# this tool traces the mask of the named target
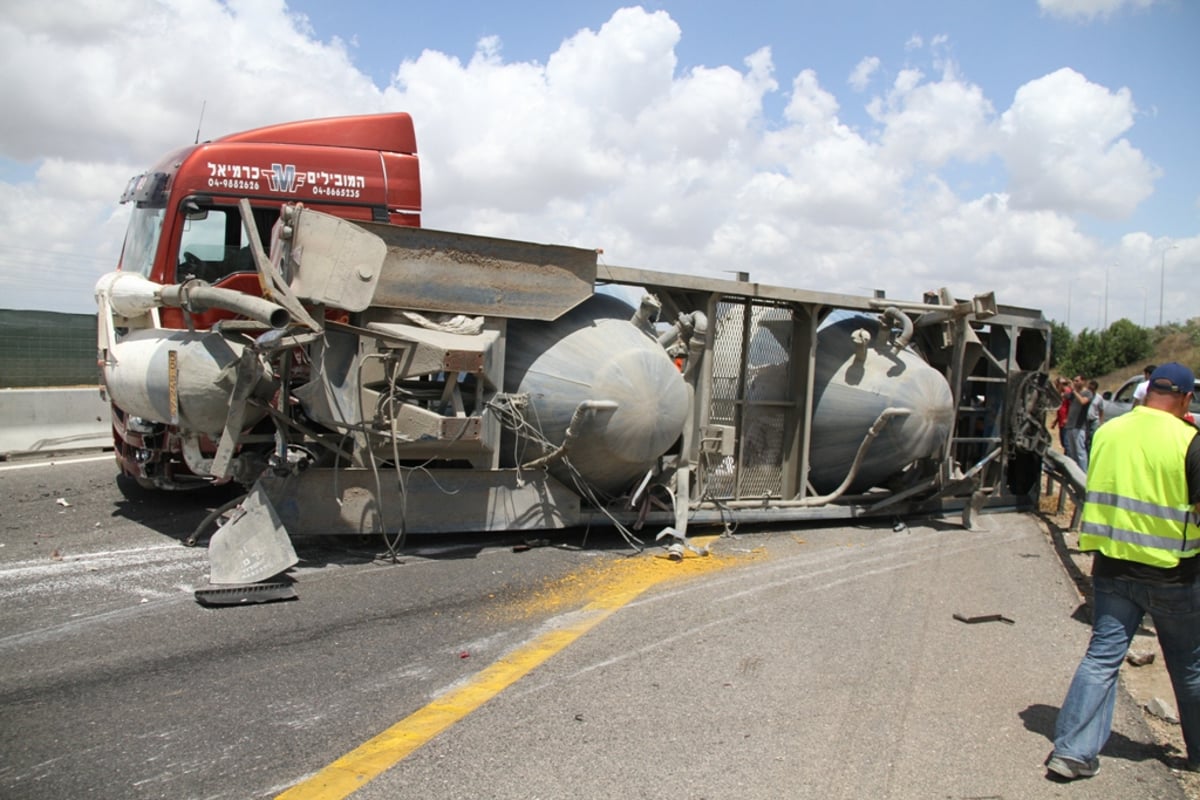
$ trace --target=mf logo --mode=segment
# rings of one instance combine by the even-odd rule
[[[293,193],[296,189],[296,167],[290,164],[284,165],[273,162],[269,176],[270,191],[281,193]]]

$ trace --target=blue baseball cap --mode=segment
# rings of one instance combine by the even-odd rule
[[[1158,391],[1185,393],[1194,391],[1195,381],[1193,372],[1185,366],[1177,362],[1171,362],[1157,367],[1150,376],[1149,387]]]

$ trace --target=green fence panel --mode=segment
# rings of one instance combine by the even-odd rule
[[[0,309],[0,388],[95,386],[99,381],[96,340],[97,315],[59,313],[55,312]]]

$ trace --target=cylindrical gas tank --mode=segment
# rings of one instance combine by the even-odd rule
[[[890,345],[879,340],[880,323],[875,318],[854,316],[825,327],[818,334],[811,447],[811,482],[819,493],[829,493],[838,487],[847,475],[866,434],[881,412],[891,407],[911,410],[909,415],[892,418],[871,445],[848,492],[859,492],[897,475],[915,460],[940,454],[954,425],[954,398],[945,377],[915,353],[906,349],[893,353]],[[866,331],[856,343],[854,333],[859,329]]]
[[[217,333],[146,329],[130,331],[115,347],[111,354],[114,362],[104,366],[104,383],[111,401],[127,413],[158,423],[176,423],[182,431],[219,437],[224,428],[230,405],[230,396],[236,380],[235,367],[242,349]],[[269,381],[264,377],[264,384],[256,388],[255,395],[269,394]],[[257,420],[251,408],[244,419],[247,425]],[[176,414],[172,414],[172,393],[176,399]]]
[[[552,323],[510,320],[506,342],[505,392],[529,394],[531,403],[526,420],[539,428],[552,445],[561,445],[579,404],[589,401],[616,402],[615,410],[599,408],[581,414],[566,456],[588,485],[606,492],[618,491],[641,477],[681,435],[689,405],[688,390],[677,368],[660,345],[629,322],[634,309],[614,297],[596,295]],[[546,454],[544,450],[525,439],[519,442],[517,460],[524,463]],[[573,484],[560,463],[550,468],[568,487]],[[511,442],[503,448],[503,458],[513,459]]]

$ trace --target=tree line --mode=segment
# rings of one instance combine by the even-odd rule
[[[1064,374],[1079,374],[1090,377],[1106,375],[1125,366],[1136,366],[1140,369],[1142,363],[1154,353],[1156,344],[1170,335],[1183,333],[1192,346],[1200,345],[1200,318],[1186,323],[1173,323],[1150,329],[1139,326],[1127,319],[1121,318],[1101,332],[1085,328],[1076,335],[1063,323],[1052,320],[1050,368]]]

